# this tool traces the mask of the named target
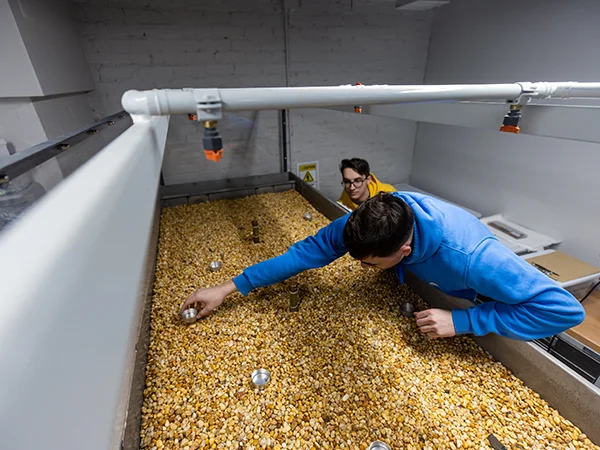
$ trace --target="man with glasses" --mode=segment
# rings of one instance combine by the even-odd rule
[[[365,160],[359,158],[343,159],[339,168],[342,174],[342,183],[344,190],[338,202],[351,210],[355,210],[359,205],[379,192],[394,192],[395,188],[392,185],[380,182],[370,171],[369,163]]]

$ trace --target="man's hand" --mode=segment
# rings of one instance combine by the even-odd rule
[[[194,292],[185,300],[180,309],[181,312],[195,304],[202,308],[198,311],[197,319],[204,317],[221,305],[227,295],[237,291],[236,287],[232,280],[231,280],[223,284],[210,288],[205,288],[199,289]]]
[[[456,332],[454,326],[451,311],[439,309],[430,309],[423,311],[415,312],[416,323],[420,331],[427,334],[430,338],[450,337],[455,336]]]

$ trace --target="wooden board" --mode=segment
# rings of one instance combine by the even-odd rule
[[[583,302],[583,305],[586,311],[586,317],[583,323],[567,331],[569,335],[596,352],[600,353],[600,292],[596,291]]]
[[[553,279],[560,282],[565,282],[590,275],[600,272],[600,268],[594,267],[568,255],[558,251],[540,256],[528,259],[527,261],[534,266]]]

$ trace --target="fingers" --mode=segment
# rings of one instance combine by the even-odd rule
[[[180,308],[180,312],[181,314],[184,310],[189,308],[192,304],[196,303],[196,300],[194,295],[192,294],[184,301]]]
[[[435,319],[433,317],[429,316],[430,317],[421,318],[416,320],[416,325],[419,327],[427,325],[430,325],[435,323]]]
[[[415,311],[414,315],[416,319],[423,319],[429,317],[430,317],[434,314],[434,310],[432,309],[427,309],[429,310],[419,311]]]
[[[432,332],[436,333],[437,331],[437,327],[433,325],[425,325],[425,326],[418,327],[420,331],[427,334]]]
[[[430,325],[435,323],[434,310],[430,309],[428,310],[427,310],[415,312],[416,324],[419,327],[426,325]]]
[[[416,324],[419,329],[418,330],[432,339],[436,339],[451,336],[455,334],[450,334],[445,331],[445,324],[443,311],[436,309],[429,309],[415,313],[416,320]]]
[[[180,309],[180,312],[183,312],[184,310],[192,307],[196,309],[199,309],[199,305],[202,301],[199,294],[199,291],[195,291],[190,295],[188,297],[183,303]]]
[[[204,304],[203,303],[202,308],[198,313],[196,317],[198,319],[202,318],[210,314],[215,308],[210,308],[206,305]]]
[[[423,311],[415,311],[414,314],[415,318],[420,319],[418,318],[423,318],[428,316],[428,314],[427,314],[429,310],[425,310]]]
[[[186,299],[182,304],[180,308],[180,312],[181,314],[184,310],[188,309],[190,302],[189,304],[189,299]]]

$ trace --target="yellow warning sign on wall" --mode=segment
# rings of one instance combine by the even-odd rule
[[[304,176],[303,179],[304,182],[309,183],[314,182],[315,180],[309,171],[307,171]]]
[[[297,163],[297,175],[306,183],[318,189],[318,161],[311,162]]]

